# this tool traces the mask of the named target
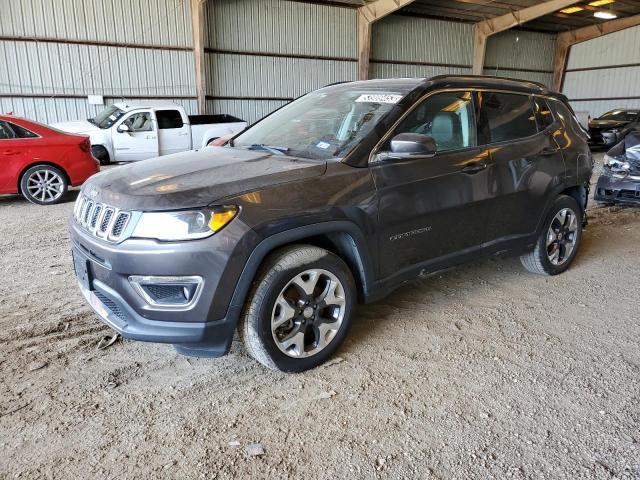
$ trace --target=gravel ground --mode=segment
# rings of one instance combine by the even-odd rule
[[[580,253],[571,269],[559,277],[547,278],[526,273],[515,258],[484,260],[407,286],[380,302],[359,308],[351,333],[333,364],[302,374],[286,375],[267,371],[250,359],[236,342],[230,355],[216,360],[181,357],[169,346],[119,341],[106,350],[96,350],[96,343],[109,332],[84,305],[73,278],[66,224],[74,196],[66,203],[42,209],[15,197],[0,198],[0,363],[0,478],[247,478],[613,478],[640,479],[640,329],[636,295],[639,289],[640,208],[592,206]]]

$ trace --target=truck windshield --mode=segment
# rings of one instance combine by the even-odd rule
[[[106,129],[111,127],[118,119],[124,115],[125,111],[119,108],[113,105],[103,110],[93,118],[89,118],[88,121],[92,123],[102,129]]]
[[[267,151],[276,150],[289,155],[322,160],[343,157],[362,140],[407,92],[366,86],[361,84],[342,84],[324,88],[308,94],[292,102],[264,119],[234,139],[232,146],[236,148],[261,149]]]

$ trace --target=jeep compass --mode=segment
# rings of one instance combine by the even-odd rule
[[[316,90],[284,106],[231,139],[227,146],[182,153],[111,169],[91,178],[79,195],[70,224],[75,271],[83,294],[102,321],[129,339],[173,344],[182,354],[214,357],[228,353],[236,329],[250,355],[269,368],[292,372],[314,368],[332,355],[347,335],[357,303],[377,300],[407,281],[477,258],[508,252],[520,256],[527,271],[553,276],[567,270],[579,249],[593,164],[585,131],[580,127],[565,97],[538,84],[494,77],[443,76],[426,79],[395,79],[340,83]]]

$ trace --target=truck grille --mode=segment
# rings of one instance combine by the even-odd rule
[[[117,208],[90,200],[87,196],[81,195],[76,202],[73,216],[76,223],[80,225],[83,229],[95,236],[111,242],[116,242],[124,240],[127,226],[129,225],[131,217],[131,212],[119,210]]]

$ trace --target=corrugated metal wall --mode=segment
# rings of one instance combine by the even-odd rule
[[[391,15],[374,24],[372,34],[371,77],[376,78],[405,77],[427,77],[444,74],[470,74],[473,54],[472,25],[463,23],[400,15]],[[553,60],[555,35],[519,30],[503,32],[490,37],[487,44],[484,74],[489,75],[504,76],[532,80],[548,85],[552,83]]]
[[[208,31],[206,49],[208,72],[207,96],[209,109],[230,113],[251,121],[255,121],[287,101],[311,90],[333,82],[355,79],[357,74],[357,22],[355,9],[280,0],[217,0],[207,4]]]
[[[489,75],[508,77],[534,81],[550,86],[553,81],[553,69],[555,38],[554,34],[517,30],[509,30],[489,37],[487,45],[484,74]]]
[[[104,95],[106,104],[125,98],[129,101],[161,99],[181,103],[194,112],[195,104],[195,87],[189,2],[185,0],[12,0],[2,3],[0,18],[0,57],[4,66],[0,70],[0,111],[7,111],[46,122],[52,122],[92,116],[104,107],[89,105],[85,97],[90,94]]]
[[[467,74],[471,72],[472,50],[472,28],[470,24],[442,21],[433,19],[400,15],[390,15],[375,23],[372,29],[371,78],[411,77],[428,77],[444,74]]]
[[[596,117],[607,111],[617,108],[640,108],[640,50],[640,27],[634,27],[575,45],[571,48],[562,90],[569,98],[576,111],[584,112]]]

